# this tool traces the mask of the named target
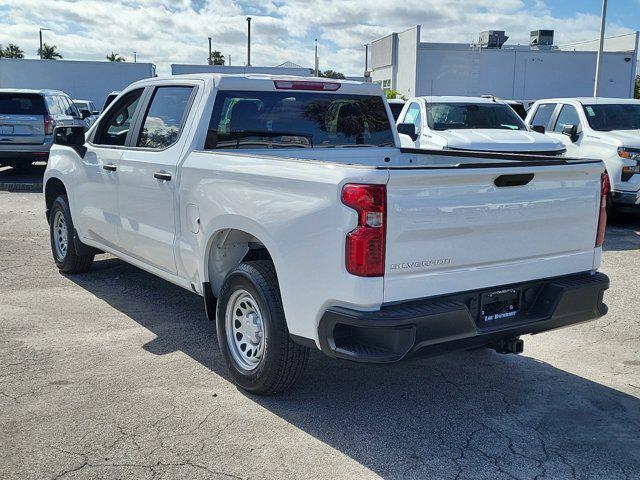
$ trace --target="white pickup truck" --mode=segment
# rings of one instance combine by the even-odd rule
[[[637,210],[640,205],[640,100],[613,98],[587,98],[569,98],[549,99],[537,101],[530,109],[526,122],[533,128],[545,131],[549,137],[564,142],[569,156],[603,159],[611,182],[611,192],[608,198],[609,210]]]
[[[507,101],[492,97],[436,96],[411,97],[406,103],[397,121],[403,147],[472,151],[497,151],[502,152],[559,156],[564,154],[566,150],[562,142],[547,136],[528,127]]]
[[[608,277],[598,272],[606,218],[603,201],[608,181],[601,161],[507,154],[434,151],[401,148],[389,108],[378,86],[354,82],[257,75],[233,76],[204,74],[142,80],[124,90],[86,134],[81,128],[58,128],[43,182],[54,261],[63,274],[86,272],[99,252],[107,252],[204,297],[206,315],[216,322],[219,347],[233,378],[243,388],[256,393],[280,392],[296,382],[306,364],[309,348],[318,348],[330,356],[364,362],[393,362],[420,351],[426,354],[488,345],[502,352],[521,352],[519,335],[540,332],[593,319],[606,313],[602,292],[608,288]]]

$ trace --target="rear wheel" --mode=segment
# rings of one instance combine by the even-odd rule
[[[244,389],[257,394],[271,394],[283,391],[291,387],[302,375],[308,359],[308,348],[294,343],[290,338],[281,302],[280,293],[274,267],[270,261],[260,260],[240,264],[237,269],[228,275],[221,290],[218,302],[216,320],[218,340],[223,357],[230,372],[237,384]]]
[[[50,238],[53,257],[58,268],[61,272],[71,274],[86,272],[91,266],[94,259],[94,254],[84,255],[79,255],[75,247],[74,236],[74,229],[67,198],[63,195],[56,198],[52,205],[50,216]]]

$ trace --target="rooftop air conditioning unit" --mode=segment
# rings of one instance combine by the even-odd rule
[[[478,45],[482,48],[501,48],[504,43],[506,42],[509,37],[505,35],[505,30],[497,31],[499,30],[488,30],[480,33]]]
[[[532,48],[545,49],[549,49],[553,46],[554,40],[554,30],[535,30],[530,32],[530,45]]]

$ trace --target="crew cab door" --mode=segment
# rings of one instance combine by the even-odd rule
[[[186,141],[180,136],[196,89],[195,85],[168,84],[146,88],[142,112],[138,117],[130,147],[123,152],[119,168],[119,183],[118,208],[121,224],[119,231],[119,248],[123,253],[139,259],[150,265],[170,273],[176,274],[176,264],[174,252],[174,243],[176,236],[176,213],[177,167]]]
[[[418,102],[413,101],[408,106],[403,116],[400,117],[399,123],[405,123],[414,125],[415,131],[417,138],[414,140],[407,135],[401,134],[400,135],[401,146],[411,148],[428,148],[428,146],[421,143],[424,123],[422,110]]]
[[[117,201],[119,177],[118,170],[121,156],[126,146],[127,138],[131,136],[133,121],[144,89],[138,89],[130,92],[118,101],[102,119],[88,139],[86,153],[82,159],[81,179],[73,190],[72,208],[75,227],[81,236],[94,240],[103,245],[117,249],[117,232],[120,226]]]
[[[583,128],[583,124],[578,111],[575,106],[568,104],[559,104],[557,108],[556,113],[552,119],[550,127],[547,134],[557,140],[562,142],[565,146],[567,150],[566,154],[570,157],[579,157],[581,153],[581,145],[584,137]],[[563,128],[575,126],[576,130],[575,136],[570,136],[563,133]]]

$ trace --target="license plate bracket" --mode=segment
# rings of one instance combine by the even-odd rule
[[[518,288],[508,288],[481,294],[479,320],[483,324],[492,324],[515,320],[519,314],[521,299],[521,290]]]

